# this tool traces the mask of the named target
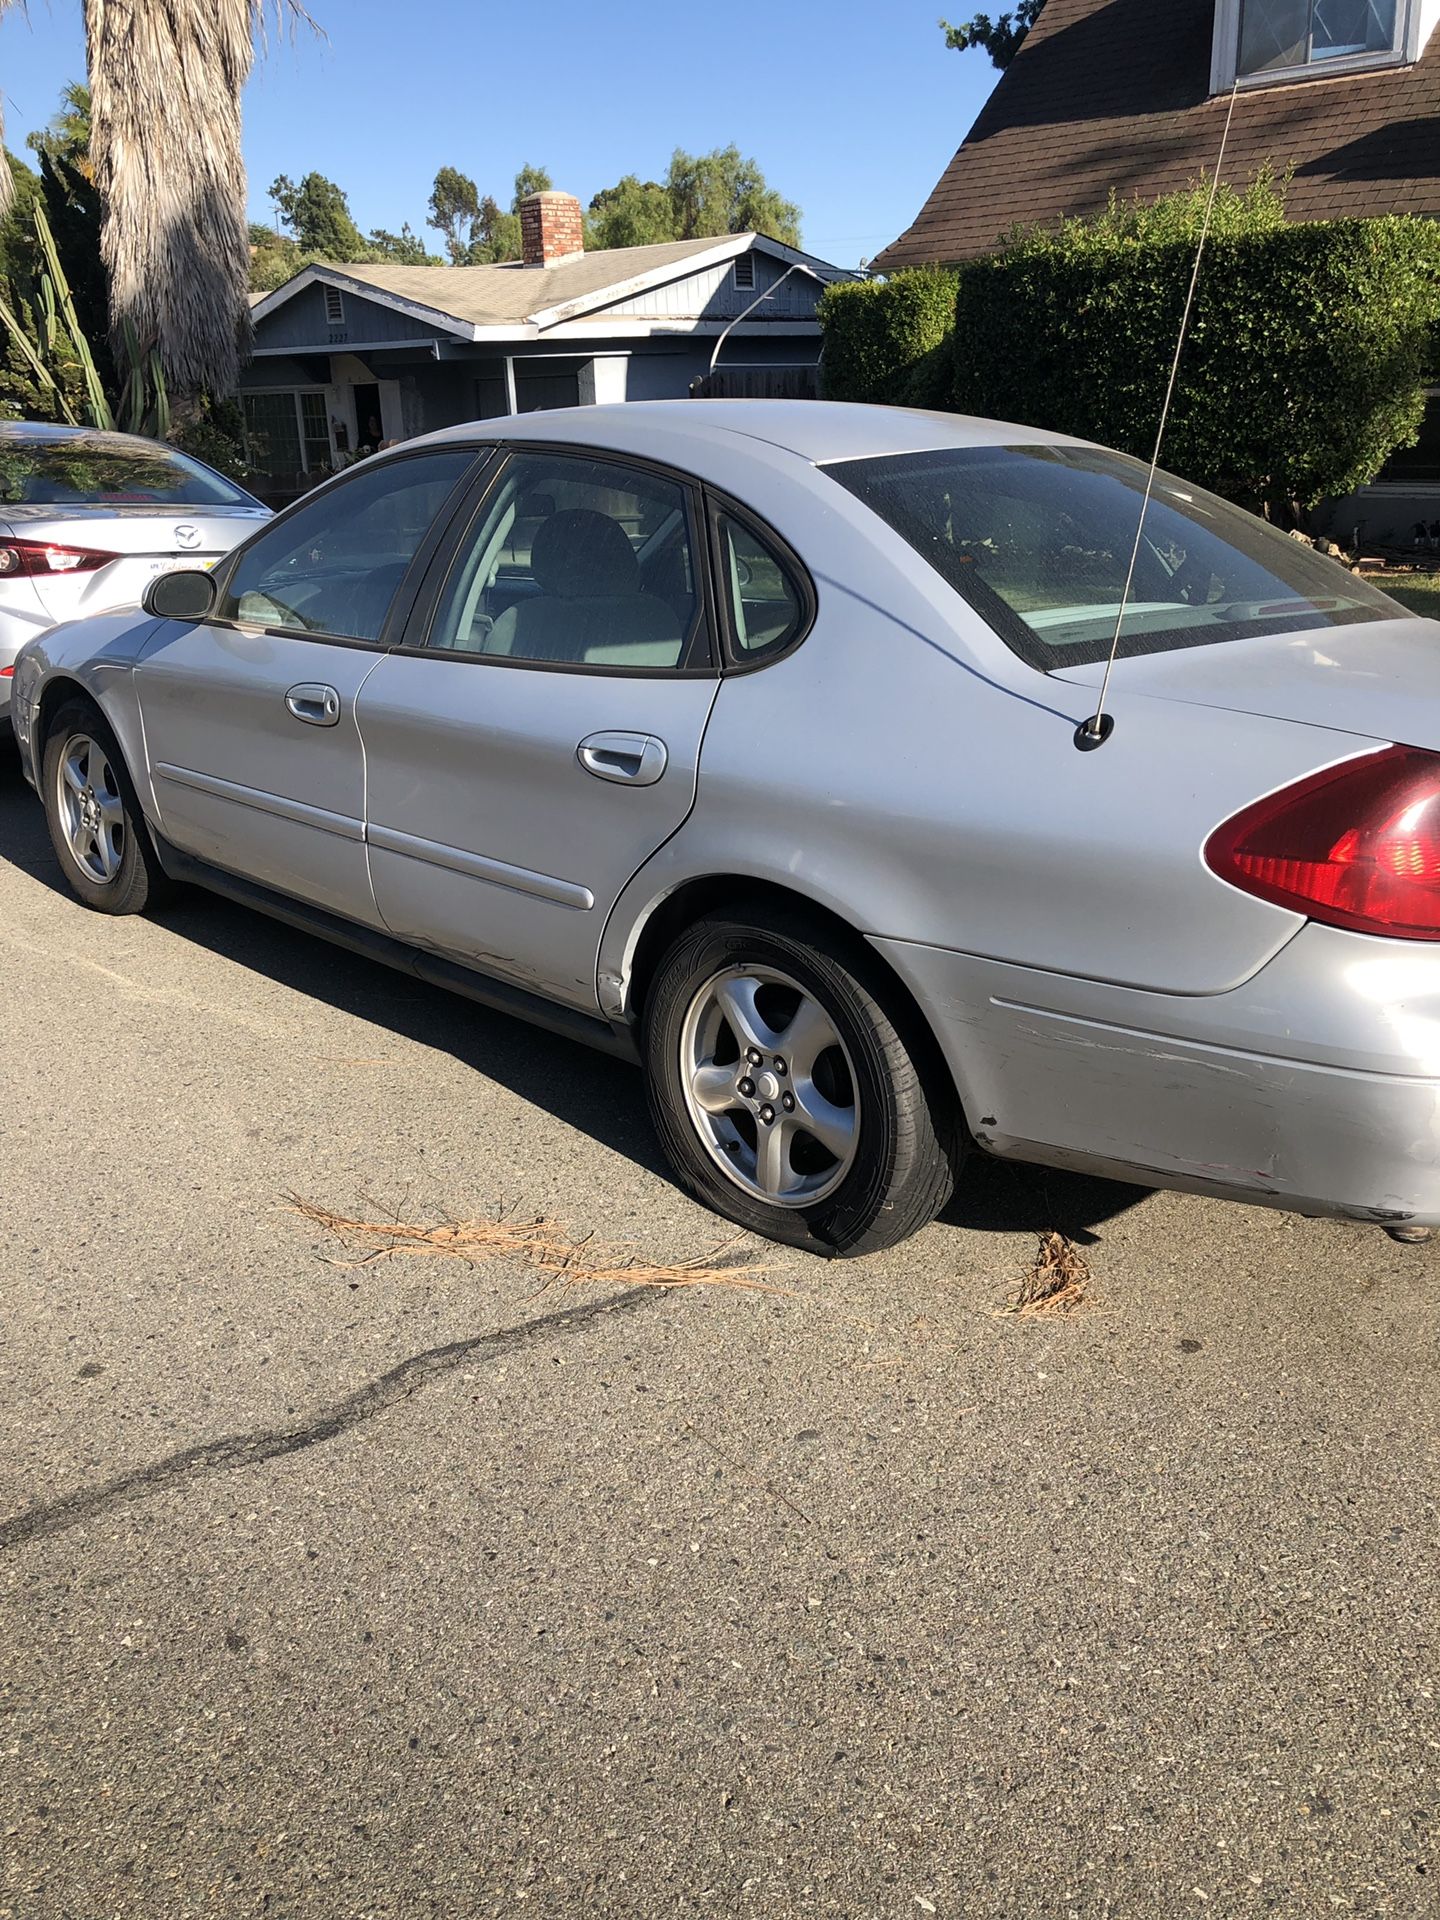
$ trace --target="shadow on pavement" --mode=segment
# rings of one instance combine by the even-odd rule
[[[368,1019],[422,1045],[440,1049],[652,1173],[669,1178],[649,1121],[641,1076],[626,1065],[465,1000],[204,892],[192,889],[162,916],[167,930],[298,993]],[[943,1223],[957,1228],[994,1232],[1062,1232],[1082,1244],[1094,1242],[1096,1227],[1142,1201],[1144,1189],[1044,1169],[1000,1163],[978,1153],[968,1161]],[[11,753],[0,751],[0,859],[70,900],[49,843],[43,812]]]

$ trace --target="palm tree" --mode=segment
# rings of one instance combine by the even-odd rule
[[[112,335],[119,342],[130,332],[143,354],[155,349],[173,400],[181,410],[202,396],[232,393],[250,332],[245,174],[241,150],[241,95],[272,0],[83,0],[92,115],[92,162],[104,209],[102,251],[110,287]],[[273,0],[277,21],[313,24],[299,0]]]

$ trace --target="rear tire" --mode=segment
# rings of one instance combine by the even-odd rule
[[[664,1150],[682,1186],[709,1208],[762,1236],[829,1256],[859,1256],[898,1244],[936,1217],[953,1191],[959,1109],[930,1066],[929,1047],[910,1008],[863,946],[804,918],[757,901],[700,921],[675,940],[658,965],[644,1007],[644,1052],[652,1116]]]
[[[173,886],[161,867],[113,732],[93,703],[77,698],[58,709],[46,734],[41,763],[41,791],[52,845],[68,884],[84,905],[98,912],[123,916],[153,910],[172,894]]]

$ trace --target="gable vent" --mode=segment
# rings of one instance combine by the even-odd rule
[[[755,284],[755,263],[753,254],[747,253],[736,258],[733,265],[733,281],[736,290],[752,290]]]
[[[340,289],[327,285],[324,290],[325,317],[328,324],[337,326],[344,324],[345,317],[343,295]]]

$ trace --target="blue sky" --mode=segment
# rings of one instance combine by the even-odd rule
[[[320,170],[342,184],[361,228],[422,226],[430,184],[439,165],[454,164],[505,203],[515,171],[524,161],[548,166],[557,185],[586,199],[627,171],[657,178],[676,144],[695,151],[735,141],[803,211],[805,245],[842,265],[873,255],[909,223],[971,123],[996,77],[984,54],[947,51],[936,23],[945,1],[731,0],[723,7],[655,10],[551,0],[542,8],[506,8],[452,0],[308,0],[329,38],[279,38],[258,65],[245,98],[245,144],[253,218],[269,218],[264,190],[276,174]],[[22,153],[25,134],[49,120],[63,82],[84,72],[80,0],[30,0],[29,16],[12,9],[0,24],[0,83],[4,90],[7,144]],[[950,16],[972,12],[969,0],[955,0]]]

